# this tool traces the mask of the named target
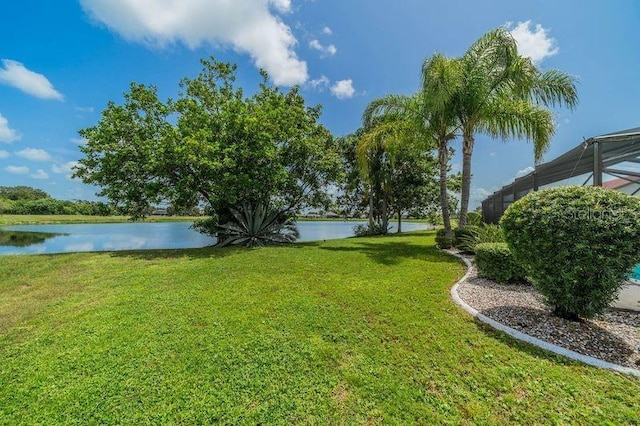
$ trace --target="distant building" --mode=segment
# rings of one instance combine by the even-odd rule
[[[634,177],[630,176],[625,179],[621,178],[617,178],[609,181],[603,182],[602,186],[607,188],[616,190],[625,193],[629,195],[640,195],[640,177]]]

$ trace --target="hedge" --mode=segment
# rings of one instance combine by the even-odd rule
[[[522,283],[526,283],[526,273],[524,269],[515,259],[506,243],[481,243],[474,246],[476,265],[478,269],[478,273],[480,277],[487,278],[503,284]]]

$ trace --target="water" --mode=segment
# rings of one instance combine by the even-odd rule
[[[640,285],[640,264],[638,265],[636,265],[632,271],[630,278],[634,283]]]
[[[0,254],[30,254],[133,250],[198,248],[214,244],[216,240],[190,229],[190,222],[167,222],[160,223],[80,224],[50,225],[21,225],[0,227]],[[357,224],[366,222],[307,221],[297,223],[301,236],[299,241],[312,241],[345,238],[353,235],[353,227]],[[403,231],[426,229],[427,225],[419,223],[403,223]],[[391,232],[396,232],[393,227]]]

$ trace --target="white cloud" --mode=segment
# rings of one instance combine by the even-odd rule
[[[339,99],[345,99],[352,98],[355,94],[355,90],[353,86],[353,82],[350,78],[345,80],[341,80],[334,83],[330,90],[333,95]]]
[[[309,81],[309,85],[312,89],[316,89],[320,91],[324,90],[326,88],[330,85],[330,81],[326,76],[322,75],[320,78],[312,80]]]
[[[310,48],[311,48],[318,51],[322,53],[323,56],[332,56],[336,54],[337,52],[337,48],[333,45],[323,46],[317,39],[313,39],[309,44]]]
[[[49,176],[44,170],[40,169],[39,169],[34,173],[29,176],[35,179],[48,179],[49,177]]]
[[[499,188],[495,186],[489,189],[477,187],[472,187],[470,191],[470,197],[469,206],[470,210],[474,210],[477,207],[481,205],[482,201],[499,189]]]
[[[6,59],[2,59],[2,63],[4,68],[0,68],[0,83],[6,84],[14,87],[26,93],[42,99],[47,99],[64,100],[63,95],[56,90],[48,79],[43,75],[32,71],[26,68],[22,63],[12,60]]]
[[[291,0],[268,0],[268,3],[272,6],[278,11],[282,13],[287,13],[291,11]]]
[[[276,85],[292,85],[304,83],[308,79],[307,64],[298,58],[294,49],[298,42],[289,28],[278,16],[273,14],[269,6],[281,13],[290,11],[291,0],[245,0],[223,1],[199,0],[80,0],[84,10],[96,20],[130,41],[140,42],[159,47],[181,42],[192,50],[206,44],[214,46],[230,46],[240,52],[247,53],[252,57],[257,66],[269,72]]]
[[[29,173],[29,169],[28,167],[20,166],[8,166],[4,169],[7,173],[14,174],[27,174]]]
[[[41,149],[27,148],[20,151],[16,152],[16,155],[32,161],[51,161],[51,156],[47,152]]]
[[[544,28],[538,23],[532,30],[531,25],[531,20],[523,22],[519,22],[515,27],[511,23],[507,23],[507,28],[510,32],[516,41],[518,46],[518,51],[521,56],[528,57],[535,63],[539,63],[548,57],[558,54],[560,49],[556,46],[556,40],[550,37],[547,32],[548,30]]]
[[[524,169],[518,170],[516,174],[516,178],[522,177],[527,175],[535,170],[536,169],[532,166],[529,166]]]
[[[324,33],[322,34],[328,35],[332,35],[332,29],[327,26],[325,26],[322,31]]]
[[[0,159],[8,158],[10,155],[7,151],[1,150],[0,151]]]
[[[85,138],[79,137],[81,138],[71,138],[70,141],[80,146],[83,146],[87,144],[88,140]]]
[[[53,173],[58,174],[64,174],[69,179],[71,179],[72,174],[75,172],[74,168],[78,165],[78,161],[71,161],[60,165],[54,164],[53,164],[51,169]]]
[[[0,114],[0,142],[10,143],[21,139],[21,135],[15,130],[10,128],[9,125],[8,120]]]
[[[94,111],[94,107],[90,106],[81,107],[76,105],[75,110],[82,113],[93,113]]]

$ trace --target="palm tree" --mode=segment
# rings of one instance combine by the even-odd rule
[[[459,63],[437,53],[424,61],[422,69],[422,84],[419,91],[412,96],[390,95],[372,101],[367,107],[363,115],[363,122],[367,125],[372,123],[378,117],[390,117],[411,124],[412,130],[421,142],[423,149],[432,149],[433,145],[437,146],[438,151],[440,182],[440,204],[445,232],[448,237],[453,237],[451,224],[447,183],[447,174],[449,170],[449,159],[450,155],[449,144],[455,137],[456,128],[455,121],[456,117],[451,106],[452,99],[457,90],[460,72]]]
[[[505,28],[499,28],[486,34],[476,41],[462,57],[458,59],[460,72],[454,77],[460,79],[455,85],[456,93],[449,101],[449,106],[455,114],[462,133],[462,150],[463,154],[461,204],[459,226],[465,226],[470,194],[471,178],[471,162],[476,134],[478,132],[505,139],[512,138],[521,138],[533,140],[535,161],[538,162],[548,147],[555,130],[552,113],[545,107],[563,105],[573,109],[578,102],[574,79],[564,72],[553,70],[542,73],[529,59],[519,56],[515,40]]]

